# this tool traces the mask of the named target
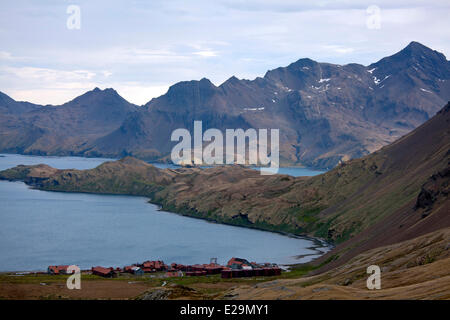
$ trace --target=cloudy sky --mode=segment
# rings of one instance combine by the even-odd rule
[[[269,69],[287,65],[303,57],[308,57],[318,61],[342,64],[355,62],[367,65],[400,50],[414,39],[450,57],[450,0],[369,1],[359,0],[312,1],[289,0],[130,0],[126,1],[58,0],[1,0],[0,8],[0,90],[17,100],[24,100],[44,104],[61,104],[97,86],[101,88],[113,87],[130,102],[142,104],[166,92],[167,88],[178,81],[207,78],[217,85],[234,75],[240,78],[252,79],[263,75]],[[73,5],[80,9],[79,20]]]

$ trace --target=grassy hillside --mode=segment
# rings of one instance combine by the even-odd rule
[[[440,299],[450,299],[450,276],[448,271],[450,267],[450,253],[448,241],[450,234],[450,228],[446,228],[406,241],[370,250],[356,256],[344,265],[318,275],[288,279],[279,279],[261,284],[240,286],[226,292],[225,296],[234,299],[299,299],[304,300],[315,299],[344,299],[372,300],[387,299],[425,299],[429,300]],[[367,290],[366,281],[368,277],[366,270],[369,265],[377,265],[381,267],[381,290]]]

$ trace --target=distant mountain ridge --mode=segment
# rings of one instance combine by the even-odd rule
[[[31,154],[70,155],[116,157],[131,155],[142,159],[167,161],[174,143],[170,142],[170,135],[177,127],[192,130],[194,120],[203,120],[203,129],[214,128],[224,130],[228,128],[280,128],[280,158],[283,165],[303,165],[320,168],[330,168],[343,161],[370,153],[391,142],[415,128],[433,116],[450,98],[450,63],[444,55],[416,42],[411,42],[405,49],[368,66],[354,64],[340,65],[316,62],[310,59],[301,59],[285,67],[276,68],[253,80],[242,80],[232,77],[218,87],[205,78],[198,81],[183,81],[171,86],[166,94],[153,99],[141,107],[128,103],[112,89],[101,90],[95,89],[59,107],[44,107],[12,101],[0,95],[0,151]]]
[[[60,106],[44,106],[36,105],[25,102],[17,102],[2,93],[0,99],[0,151],[7,152],[40,155],[82,155],[86,149],[86,145],[91,141],[117,128],[129,114],[137,110],[137,106],[126,101],[113,89],[102,90],[96,88]]]

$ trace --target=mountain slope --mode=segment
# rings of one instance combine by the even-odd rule
[[[4,152],[13,152],[31,154],[57,155],[77,154],[84,153],[88,147],[87,143],[104,134],[118,128],[127,115],[137,110],[137,106],[129,103],[124,99],[113,89],[101,90],[96,88],[60,106],[42,106],[21,102],[17,102],[4,94],[0,94],[0,111],[2,115],[0,122],[0,149]]]
[[[448,241],[450,234],[450,228],[444,228],[419,237],[406,241],[370,250],[360,254],[343,265],[317,275],[277,280],[251,286],[241,286],[224,293],[222,298],[235,299],[266,299],[337,300],[359,299],[382,300],[400,299],[405,300],[450,300],[450,276],[448,271],[450,267],[450,253]],[[381,269],[381,290],[367,290],[366,281],[369,276],[366,271],[369,265],[378,265]]]
[[[447,104],[437,115],[408,135],[381,150],[375,157],[384,158],[383,166],[378,170],[388,177],[368,188],[366,196],[358,195],[349,199],[357,203],[359,197],[364,199],[364,206],[356,208],[365,215],[372,214],[375,218],[370,225],[354,237],[336,247],[331,255],[340,259],[328,265],[323,269],[330,269],[336,265],[340,265],[361,252],[385,245],[389,245],[402,241],[408,240],[439,229],[450,226],[450,204],[448,196],[450,191],[450,104]],[[329,209],[328,214],[337,216],[340,214],[349,216],[353,206],[347,203]],[[319,262],[328,259],[330,254],[321,258]],[[347,216],[347,226],[349,221]]]

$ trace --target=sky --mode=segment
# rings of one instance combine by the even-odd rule
[[[294,0],[131,0],[125,1],[107,0],[0,0],[0,90],[17,100],[43,104],[62,104],[93,88],[113,88],[128,101],[140,105],[166,92],[169,87],[179,81],[197,80],[206,77],[218,86],[233,75],[241,79],[253,79],[276,67],[285,66],[301,58],[307,57],[317,61],[344,64],[353,62],[367,65],[400,50],[412,41],[417,41],[450,57],[450,0],[396,0],[367,1],[363,0],[306,1]]]

